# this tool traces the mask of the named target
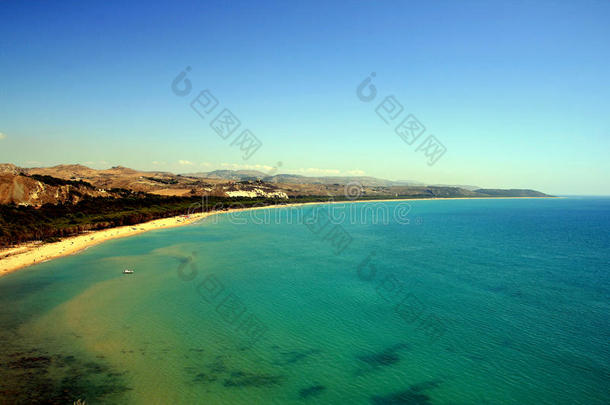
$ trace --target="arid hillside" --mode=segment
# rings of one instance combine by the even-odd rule
[[[78,202],[85,196],[118,198],[128,193],[145,193],[166,196],[187,197],[205,195],[217,197],[273,198],[284,199],[299,197],[318,196],[341,199],[381,198],[488,197],[517,196],[544,197],[543,193],[531,190],[478,189],[474,187],[463,187],[438,185],[428,186],[415,182],[398,182],[368,177],[309,177],[281,174],[269,176],[253,171],[233,171],[227,170],[183,175],[166,172],[154,172],[140,171],[120,166],[99,170],[80,165],[61,165],[43,168],[21,168],[11,164],[0,164],[0,203],[11,203],[38,206],[48,203]]]
[[[13,203],[21,205],[29,205],[38,206],[49,203],[53,204],[62,203],[78,203],[85,196],[101,197],[112,196],[113,194],[106,191],[98,189],[89,183],[77,181],[68,181],[43,175],[30,175],[25,171],[13,165],[0,165],[0,204]]]
[[[222,197],[266,197],[287,199],[288,195],[275,185],[254,181],[237,182],[223,179],[206,179],[184,176],[163,172],[143,172],[119,166],[104,170],[96,170],[80,165],[62,165],[45,168],[21,168],[11,164],[0,164],[0,204],[11,203],[38,206],[48,203],[78,202],[85,195],[99,197],[119,197],[124,195],[125,191],[138,192],[168,196],[187,196],[206,195]]]

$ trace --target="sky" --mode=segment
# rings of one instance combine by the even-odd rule
[[[226,169],[256,169],[264,172],[312,175],[364,175],[396,180],[414,180],[432,184],[456,184],[503,188],[530,188],[554,194],[610,195],[610,1],[408,1],[278,2],[34,1],[0,0],[0,161],[28,167],[78,163],[101,169],[119,165],[140,169],[184,173]],[[411,124],[414,116],[419,124],[405,140],[396,133],[405,119]],[[221,125],[227,109],[240,124],[232,134]],[[177,76],[184,72],[190,86]]]

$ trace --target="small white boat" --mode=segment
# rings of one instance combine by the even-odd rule
[[[132,274],[135,272],[132,270],[126,269],[121,273],[126,274]]]

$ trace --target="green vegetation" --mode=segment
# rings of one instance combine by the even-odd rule
[[[288,201],[269,198],[237,198],[207,197],[203,209],[201,196],[183,197],[170,197],[130,192],[126,190],[117,189],[112,191],[120,194],[122,198],[86,197],[77,204],[46,204],[39,208],[28,206],[19,206],[12,204],[0,205],[0,247],[7,247],[19,243],[35,240],[42,240],[46,242],[56,241],[60,238],[75,235],[85,231],[96,230],[141,223],[156,219],[205,211],[213,211],[291,203],[321,202],[330,201],[328,196],[303,196],[292,198]]]
[[[547,197],[548,195],[534,190],[514,189],[478,189],[474,192],[489,196],[498,197]]]
[[[59,238],[73,235],[88,231],[136,224],[156,219],[202,211],[201,197],[169,197],[125,192],[123,198],[88,197],[77,204],[46,204],[39,208],[28,206],[17,206],[13,204],[0,205],[0,248],[31,240],[55,241]],[[262,198],[254,199],[208,197],[205,210],[222,210],[238,207],[262,206],[276,204],[279,200]]]
[[[167,185],[174,184],[178,184],[178,181],[174,179],[166,179],[154,177],[144,177],[145,179],[156,182],[164,184],[169,184]]]
[[[87,231],[136,224],[156,219],[205,211],[212,211],[292,203],[324,202],[333,201],[351,201],[343,196],[338,197],[320,196],[299,196],[284,200],[269,198],[254,198],[236,197],[232,198],[214,197],[206,197],[205,208],[201,206],[202,200],[200,196],[178,197],[161,196],[134,192],[122,189],[111,189],[111,193],[119,198],[97,197],[86,197],[77,204],[46,204],[39,208],[28,206],[19,206],[12,204],[0,205],[0,247],[7,247],[19,243],[35,240],[51,242],[63,237],[75,235]],[[367,200],[442,197],[460,197],[460,194],[439,191],[454,190],[451,188],[425,188],[413,194],[362,196],[357,200]],[[531,196],[533,192],[529,190],[478,190],[467,197],[484,196],[500,197],[508,195],[515,196]],[[82,183],[86,186],[93,187],[87,183],[62,180],[47,176],[38,176],[46,182],[62,182],[66,184]]]
[[[61,186],[65,185],[80,186],[91,189],[94,189],[95,187],[89,183],[81,180],[76,181],[70,180],[65,180],[50,176],[46,175],[39,175],[35,174],[33,175],[29,175],[31,178],[51,186]]]

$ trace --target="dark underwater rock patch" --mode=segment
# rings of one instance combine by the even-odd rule
[[[208,384],[217,381],[218,379],[216,376],[204,373],[197,373],[193,379],[193,382],[197,383]]]
[[[321,385],[315,385],[308,387],[304,388],[299,391],[299,397],[302,399],[307,399],[311,397],[320,395],[326,388],[325,386]]]
[[[279,376],[267,374],[260,374],[243,371],[235,371],[230,373],[230,377],[224,380],[223,385],[226,387],[268,387],[281,384],[283,378]]]
[[[231,370],[225,360],[225,356],[220,355],[215,357],[213,361],[206,366],[188,366],[183,369],[192,376],[189,380],[195,384],[202,384],[206,385],[216,383],[228,388],[249,387],[261,388],[274,386],[281,384],[283,380],[283,376],[270,374],[259,372],[253,372],[242,370]]]
[[[27,403],[70,404],[79,399],[86,399],[88,403],[95,403],[103,400],[116,399],[118,395],[130,389],[124,382],[123,374],[111,369],[107,364],[99,362],[84,361],[70,354],[58,354],[52,355],[37,349],[26,351],[17,351],[1,354],[6,360],[0,359],[0,393],[1,403]]]
[[[430,396],[425,391],[435,388],[440,384],[436,381],[428,381],[412,385],[406,390],[397,392],[382,396],[375,396],[371,397],[371,403],[375,405],[432,405],[433,403]]]
[[[401,360],[400,354],[399,352],[403,350],[408,349],[408,345],[404,343],[401,343],[388,347],[378,352],[369,354],[359,355],[358,354],[357,359],[366,364],[369,368],[369,370],[374,369],[381,367],[385,367],[393,365],[399,363]]]
[[[219,374],[224,372],[228,369],[222,357],[221,356],[217,356],[213,363],[210,365],[209,370],[212,372]]]
[[[22,369],[43,368],[47,368],[51,361],[51,358],[44,356],[34,356],[32,357],[24,356],[19,358],[8,363],[8,368],[15,369]]]
[[[316,354],[320,353],[320,350],[314,349],[306,349],[304,350],[295,350],[280,352],[280,359],[272,362],[272,364],[277,365],[290,365],[298,362],[307,360],[310,357]]]

